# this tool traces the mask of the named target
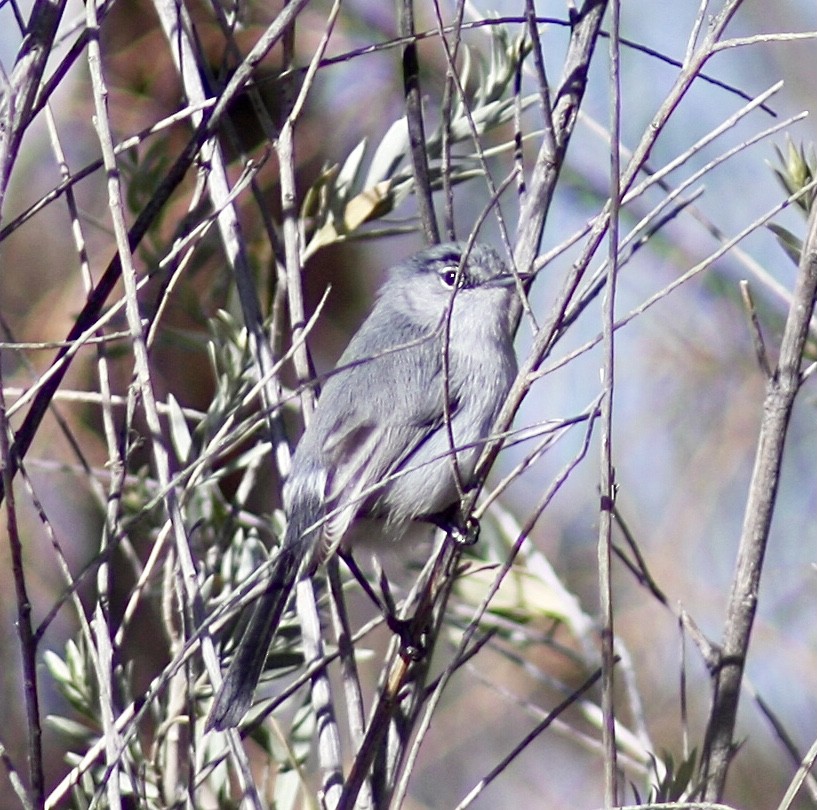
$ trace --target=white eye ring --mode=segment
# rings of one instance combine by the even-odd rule
[[[442,285],[447,289],[451,289],[462,286],[463,281],[464,279],[462,274],[458,274],[457,267],[453,267],[449,266],[438,273],[438,276]]]

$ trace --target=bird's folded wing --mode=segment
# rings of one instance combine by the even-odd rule
[[[363,375],[356,366],[331,379],[331,385],[353,395],[345,398],[338,389],[332,395],[344,401],[346,407],[340,408],[332,424],[324,426],[321,454],[328,474],[324,496],[327,508],[323,530],[322,557],[334,550],[361,509],[377,497],[377,491],[399,474],[404,461],[435,432],[444,429],[445,417],[443,402],[442,361],[438,341],[432,341],[423,348],[424,362],[407,364],[398,352],[383,355],[371,361],[378,363],[378,375]],[[379,386],[363,388],[361,384],[374,376],[378,379]],[[419,347],[413,346],[414,360]]]

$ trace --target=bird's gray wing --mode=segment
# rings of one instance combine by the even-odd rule
[[[318,442],[323,469],[327,471],[324,496],[327,507],[322,534],[321,560],[336,547],[363,506],[400,466],[401,462],[434,431],[439,429],[444,419],[441,351],[439,336],[425,334],[411,325],[391,322],[388,336],[363,329],[352,340],[338,363],[338,370],[325,385],[309,440]]]

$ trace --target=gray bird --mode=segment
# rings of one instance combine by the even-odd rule
[[[452,242],[422,251],[392,268],[371,312],[351,340],[326,383],[312,419],[297,446],[283,494],[288,526],[265,591],[261,596],[215,700],[208,719],[208,728],[223,729],[236,726],[250,707],[269,647],[297,578],[310,575],[346,539],[356,518],[374,518],[383,522],[390,538],[399,538],[413,521],[438,522],[460,503],[460,486],[468,487],[479,456],[517,371],[508,309],[514,294],[514,277],[494,250],[476,243],[466,255],[466,245]]]

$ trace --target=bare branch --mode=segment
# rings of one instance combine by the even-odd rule
[[[778,490],[783,452],[793,405],[801,384],[800,367],[817,296],[817,206],[812,206],[797,279],[782,339],[779,358],[773,373],[768,380],[752,478],[750,483],[732,589],[730,595],[717,669],[713,674],[713,700],[708,723],[701,769],[705,798],[715,802],[722,796],[730,761],[734,752],[733,736],[743,675],[757,604],[763,562]]]

